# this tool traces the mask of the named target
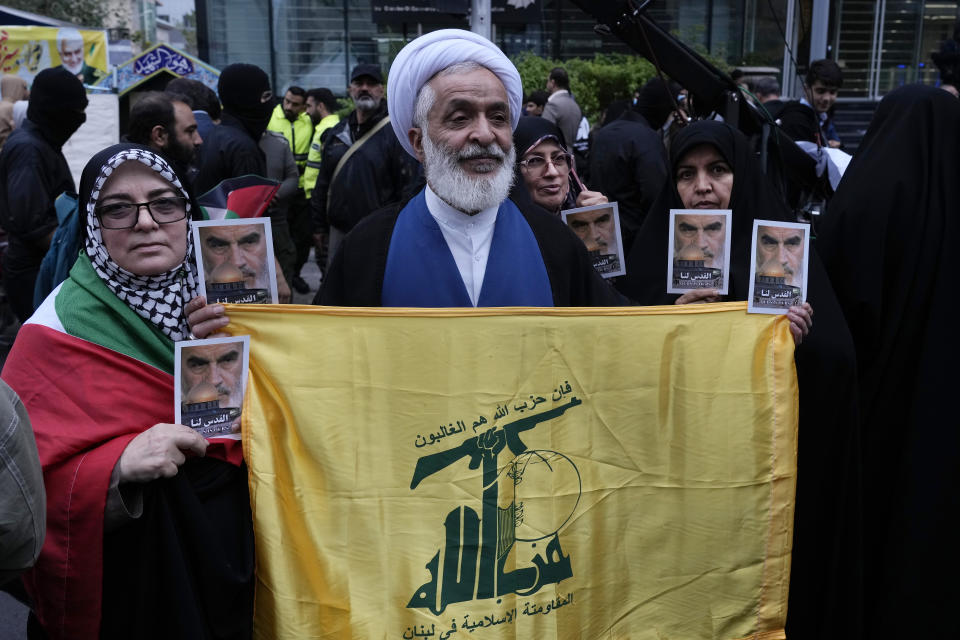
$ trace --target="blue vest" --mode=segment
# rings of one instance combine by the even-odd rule
[[[393,231],[388,252],[381,299],[382,306],[390,307],[469,307],[473,306],[455,261],[439,226],[426,205],[425,192],[421,191],[400,213]],[[477,307],[529,306],[534,307],[554,307],[551,285],[536,238],[520,211],[510,200],[505,200],[498,209],[489,255]]]

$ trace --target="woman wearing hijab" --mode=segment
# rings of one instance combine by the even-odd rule
[[[912,85],[893,91],[884,98],[822,222],[819,247],[855,342],[858,366],[860,411],[863,421],[865,613],[867,637],[960,637],[960,626],[953,611],[960,594],[957,577],[960,565],[953,519],[960,487],[960,444],[954,399],[960,353],[954,336],[959,307],[953,275],[960,255],[956,243],[960,227],[960,158],[956,152],[960,136],[960,100],[937,88]]]
[[[14,102],[26,100],[29,94],[26,81],[18,76],[12,75],[3,75],[0,79],[0,148],[1,150],[7,138],[15,127],[14,114]]]
[[[237,440],[208,442],[188,427],[174,424],[173,344],[190,336],[182,308],[196,293],[196,272],[191,260],[190,203],[176,175],[162,158],[144,147],[121,143],[95,154],[82,173],[80,201],[85,217],[84,245],[69,277],[45,301],[20,332],[4,367],[3,378],[20,394],[33,422],[47,490],[47,537],[38,563],[24,578],[40,623],[49,638],[247,638],[252,621],[253,537],[245,470]]]
[[[514,133],[514,147],[517,158],[515,186],[510,199],[525,201],[530,201],[549,212],[559,216],[560,210],[608,203],[607,198],[603,194],[586,189],[577,176],[573,162],[573,156],[564,145],[562,133],[555,124],[537,116],[522,116]],[[571,188],[571,182],[576,182],[576,194]]]
[[[859,428],[856,400],[856,368],[852,341],[834,292],[813,246],[809,251],[808,300],[816,311],[817,327],[802,336],[809,317],[798,307],[789,314],[795,339],[801,337],[795,355],[800,389],[798,475],[792,570],[787,631],[789,637],[814,638],[859,637],[860,610],[859,513],[856,491],[859,475],[857,452]],[[681,130],[670,145],[670,178],[638,233],[627,260],[625,294],[644,305],[718,301],[715,289],[676,296],[666,293],[669,209],[693,208],[732,209],[729,300],[746,300],[749,288],[751,239],[754,219],[788,221],[792,219],[784,204],[778,199],[750,149],[749,141],[739,131],[720,121],[698,121]],[[713,179],[697,185],[695,177],[704,172]]]

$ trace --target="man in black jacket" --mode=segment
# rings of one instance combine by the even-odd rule
[[[4,256],[3,278],[9,304],[22,323],[32,314],[34,288],[38,272],[58,223],[54,204],[57,197],[64,192],[75,193],[76,187],[61,148],[86,119],[84,111],[88,102],[82,83],[71,73],[61,68],[42,70],[35,78],[32,86],[26,121],[8,139],[0,156],[0,224],[9,234],[9,245]]]
[[[325,137],[319,172],[311,199],[315,243],[321,252],[327,246],[328,256],[332,258],[342,238],[364,217],[388,204],[400,201],[406,188],[419,176],[419,164],[404,151],[390,127],[380,67],[373,64],[360,64],[353,69],[348,93],[357,107],[347,118],[333,127]],[[349,150],[349,157],[341,163]]]
[[[201,195],[215,187],[224,180],[245,175],[266,176],[266,168],[264,156],[258,145],[269,121],[273,106],[273,98],[269,77],[261,68],[251,64],[237,63],[226,66],[221,73],[218,84],[218,91],[223,108],[220,126],[214,128],[201,147],[199,172],[195,181],[196,195]]]
[[[605,125],[594,133],[593,146],[590,162],[591,187],[607,196],[610,201],[617,202],[619,207],[624,255],[628,254],[634,238],[650,207],[662,188],[667,176],[667,162],[665,149],[660,137],[641,114],[634,109],[626,109],[620,117]]]

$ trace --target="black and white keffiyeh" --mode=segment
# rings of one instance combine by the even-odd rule
[[[86,242],[85,249],[95,271],[113,293],[139,315],[156,326],[174,341],[185,340],[190,335],[183,308],[197,293],[197,275],[193,257],[189,198],[187,202],[187,219],[186,253],[182,263],[162,274],[145,276],[135,274],[121,267],[109,256],[102,239],[100,222],[94,211],[104,183],[117,167],[128,161],[137,161],[147,166],[173,185],[185,199],[189,197],[169,164],[155,153],[143,148],[127,148],[112,155],[100,169],[86,204]]]

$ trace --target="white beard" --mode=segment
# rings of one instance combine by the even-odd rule
[[[457,152],[441,145],[435,145],[425,134],[422,139],[425,160],[424,169],[427,181],[433,191],[443,200],[458,210],[470,215],[491,207],[497,206],[507,198],[514,179],[515,151],[512,146],[508,152],[504,152],[496,143],[492,143],[485,148],[475,144],[469,145]],[[500,167],[490,172],[488,176],[475,177],[467,174],[459,164],[460,160],[476,156],[481,154],[493,156],[501,159]]]
[[[380,101],[370,96],[363,96],[355,100],[355,106],[358,111],[368,113],[376,110],[380,105]]]

